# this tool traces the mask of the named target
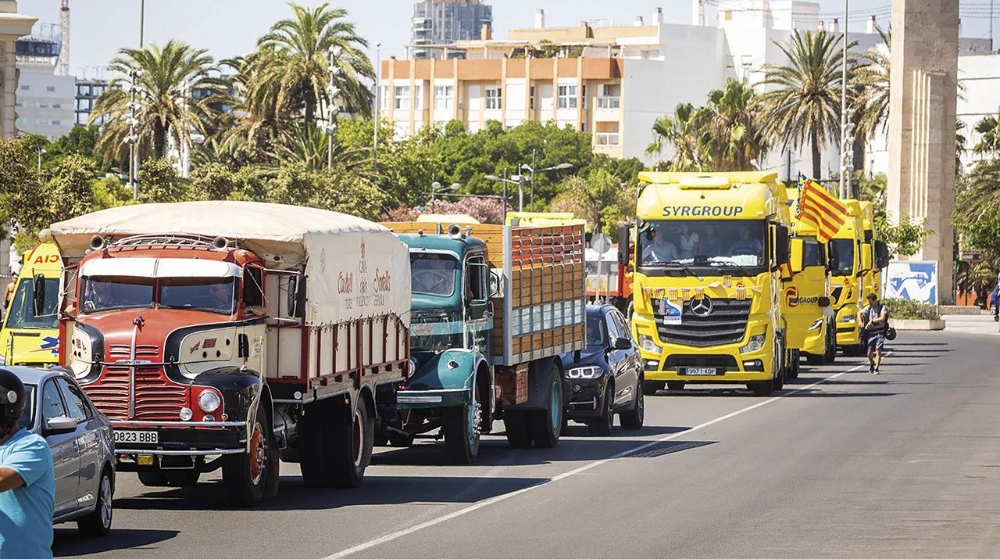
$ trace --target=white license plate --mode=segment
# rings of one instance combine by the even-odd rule
[[[716,375],[718,371],[717,368],[695,367],[688,367],[685,371],[687,375]]]
[[[151,444],[158,444],[158,431],[120,431],[116,430],[114,433],[114,439],[115,443],[128,443]]]

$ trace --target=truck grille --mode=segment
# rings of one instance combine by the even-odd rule
[[[161,368],[155,366],[136,367],[135,378],[135,420],[154,421],[178,421],[179,411],[187,402],[186,388],[169,382],[163,379]],[[125,368],[107,368],[99,383],[83,387],[96,406],[112,420],[128,420],[128,408],[129,370]]]
[[[159,347],[155,345],[136,345],[136,358],[145,357],[159,357]],[[109,355],[111,357],[130,358],[131,349],[130,345],[126,344],[111,344]]]
[[[683,302],[683,307],[681,324],[663,324],[664,317],[659,299],[653,299],[652,302],[658,334],[662,342],[686,346],[701,347],[737,343],[743,339],[747,326],[752,300],[724,299],[712,299],[713,309],[707,316],[698,316],[691,311],[691,300]]]

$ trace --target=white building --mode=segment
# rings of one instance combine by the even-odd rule
[[[55,73],[60,47],[56,40],[27,37],[17,40],[16,62],[19,73],[19,81],[16,104],[17,121],[16,126],[19,132],[41,135],[53,140],[68,133],[75,124],[76,82],[74,76],[59,76]]]
[[[1000,111],[1000,53],[990,55],[972,55],[960,56],[958,78],[961,85],[957,105],[957,118],[965,124],[965,129],[960,132],[965,136],[967,151],[962,158],[963,165],[969,166],[980,157],[971,152],[982,136],[974,130],[976,126],[983,118],[990,116],[996,117]]]

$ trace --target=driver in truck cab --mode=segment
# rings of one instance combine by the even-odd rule
[[[666,233],[661,228],[653,227],[646,235],[652,242],[647,245],[644,250],[642,259],[644,264],[659,262],[667,262],[674,261],[679,259],[679,254],[675,244],[666,239]]]
[[[738,239],[731,244],[729,251],[730,255],[734,256],[739,255],[751,255],[759,257],[761,256],[763,248],[760,240],[751,238],[748,226],[741,226],[738,233],[739,235]]]

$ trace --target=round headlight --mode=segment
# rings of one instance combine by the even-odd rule
[[[193,412],[190,408],[182,407],[179,413],[179,418],[183,421],[190,421],[193,416]]]
[[[221,406],[221,400],[217,393],[213,390],[205,390],[200,395],[198,399],[199,406],[203,412],[210,413],[215,411]]]

